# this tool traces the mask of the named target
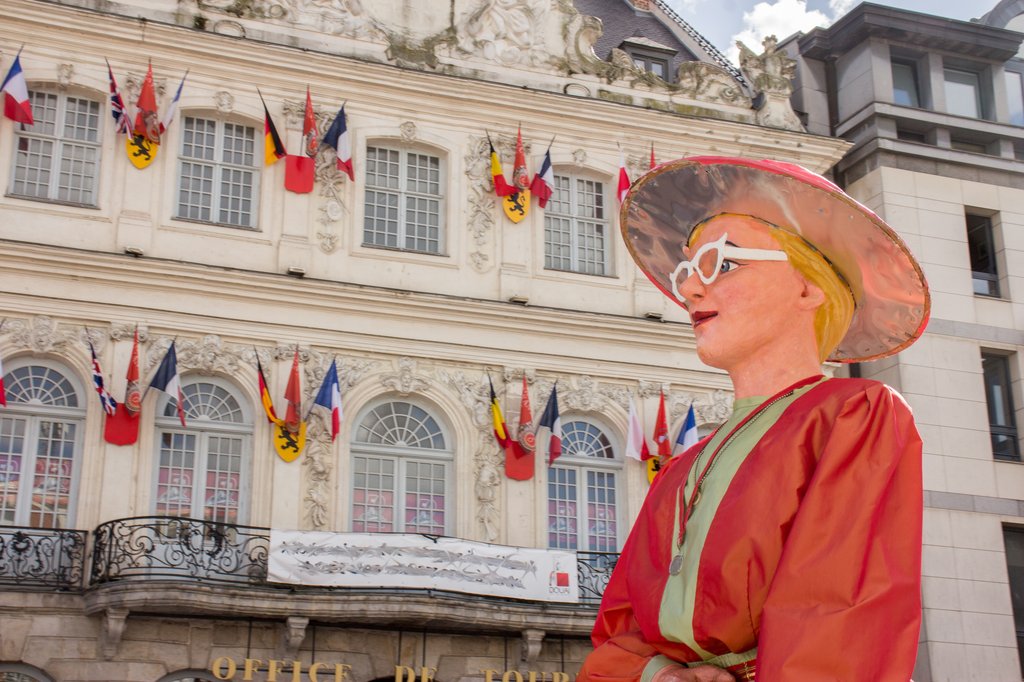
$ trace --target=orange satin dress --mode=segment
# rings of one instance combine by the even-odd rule
[[[639,682],[670,662],[694,663],[709,659],[750,658],[758,682],[908,682],[916,659],[921,616],[920,578],[922,509],[921,444],[909,407],[897,393],[883,384],[863,379],[827,379],[796,396],[741,460],[715,509],[697,557],[687,563],[693,575],[671,576],[668,569],[677,550],[680,487],[696,478],[689,468],[707,439],[677,457],[655,479],[607,587],[592,635],[594,650],[584,663],[577,682]],[[695,581],[695,597],[684,604],[669,582],[674,579]],[[693,649],[671,634],[681,622],[692,635]]]

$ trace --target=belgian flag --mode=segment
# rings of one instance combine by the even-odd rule
[[[265,131],[264,135],[265,157],[265,165],[269,166],[274,164],[280,159],[286,156],[286,151],[266,104],[258,90],[259,95],[264,107],[265,115]]]

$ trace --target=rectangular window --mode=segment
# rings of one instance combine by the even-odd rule
[[[434,254],[443,254],[442,225],[442,172],[440,158],[416,152],[368,146],[366,156],[366,183],[363,245]]]
[[[33,126],[18,126],[16,130],[14,164],[10,193],[15,196],[95,206],[100,147],[100,103],[68,95],[43,92],[29,92],[35,121]]]
[[[1011,385],[1010,356],[982,351],[982,364],[993,454],[994,458],[999,460],[1020,461],[1020,456]]]
[[[1024,676],[1024,529],[1006,526],[1003,529],[1004,544],[1007,566],[1012,608],[1016,632],[1018,652],[1022,676]]]
[[[631,55],[635,66],[642,71],[650,73],[668,82],[668,60],[644,55],[633,54]]]
[[[185,116],[182,127],[182,144],[179,165],[179,193],[176,217],[185,219],[253,229],[256,225],[256,198],[258,194],[258,168],[256,164],[256,129],[251,127],[225,122]]]
[[[356,455],[353,459],[352,532],[403,532],[445,535],[448,529],[447,478],[449,467],[448,463],[426,461],[409,458],[391,458]]]
[[[607,275],[608,249],[607,238],[608,222],[605,211],[604,183],[592,180],[560,175],[554,175],[554,190],[545,212],[545,268],[599,275]]]
[[[1009,123],[1020,126],[1024,125],[1024,75],[1018,72],[1005,71],[1007,98],[1009,113]]]
[[[995,245],[991,219],[985,216],[967,214],[966,219],[968,248],[969,252],[974,293],[980,295],[996,297],[1000,296],[999,273],[997,265]]]
[[[916,63],[909,61],[893,60],[891,64],[893,84],[893,102],[899,105],[920,108],[920,93],[918,85]]]
[[[983,113],[980,78],[978,73],[948,68],[944,68],[944,74],[946,106],[947,113],[968,117],[981,118]]]

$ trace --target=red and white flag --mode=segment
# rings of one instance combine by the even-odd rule
[[[618,200],[621,205],[630,187],[630,180],[626,169],[624,153],[620,153],[620,164],[618,176],[617,193]]]
[[[150,63],[141,88],[136,107],[137,111],[133,128],[135,134],[143,136],[152,143],[160,143],[160,121],[156,101],[152,67]]]
[[[138,332],[137,328],[134,333],[132,350],[129,363],[126,374],[126,386],[123,404],[126,410],[132,415],[138,415],[141,409],[142,394],[140,388],[140,373]]]
[[[0,358],[0,406],[7,407],[6,393],[3,379],[4,375],[2,363],[2,358]]]
[[[303,130],[303,136],[305,152],[308,157],[315,157],[319,149],[319,140],[316,126],[315,113],[311,99],[309,87],[307,85],[307,93],[304,113]]]
[[[20,64],[20,49],[0,87],[0,90],[4,96],[4,115],[8,118],[27,125],[34,125],[34,119],[29,98],[26,80]]]
[[[284,420],[286,428],[293,433],[297,433],[300,429],[302,421],[301,418],[301,389],[299,355],[298,347],[296,348],[293,360],[293,363],[285,393],[285,399],[288,404]]]
[[[644,430],[638,412],[634,397],[630,395],[627,438],[625,453],[626,456],[639,461],[645,461],[651,457],[647,442],[644,436]]]
[[[671,456],[672,452],[672,443],[670,442],[667,421],[665,400],[664,393],[660,393],[660,398],[659,407],[655,423],[654,432],[654,441],[656,445],[658,455],[663,458],[667,458]]]

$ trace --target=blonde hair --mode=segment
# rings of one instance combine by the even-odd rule
[[[709,223],[718,217],[735,216],[751,219],[769,228],[771,235],[787,255],[789,262],[808,282],[817,287],[823,292],[825,300],[815,313],[814,326],[820,361],[824,362],[840,343],[848,330],[855,310],[855,303],[850,286],[829,261],[818,249],[797,234],[755,216],[743,214],[721,213],[699,222],[691,232],[688,242],[692,243]]]

